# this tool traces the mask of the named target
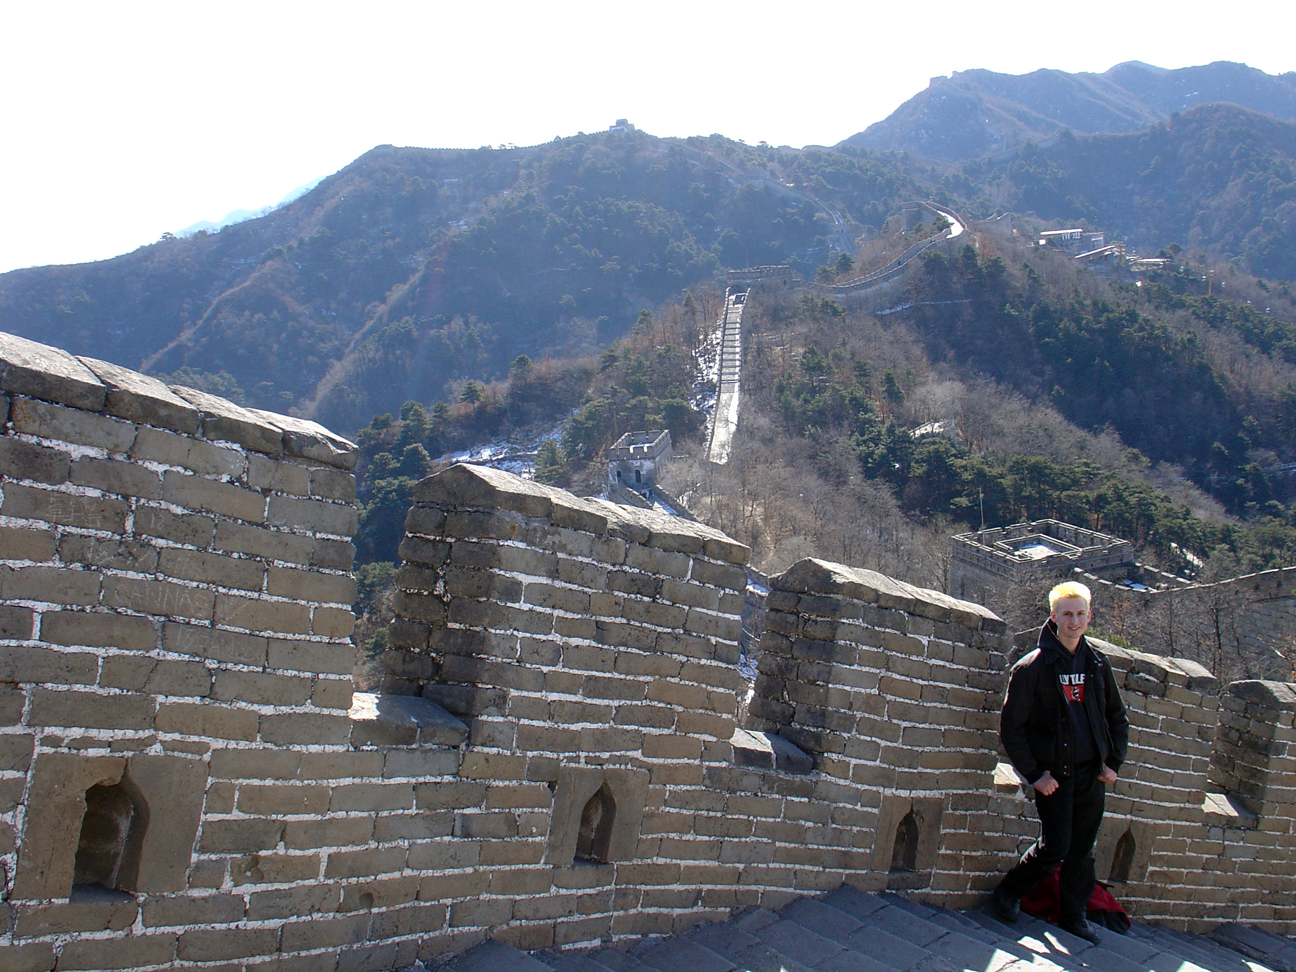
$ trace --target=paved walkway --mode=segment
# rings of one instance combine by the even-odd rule
[[[1296,941],[1247,926],[1223,925],[1210,936],[1190,935],[1136,922],[1126,936],[1100,928],[1101,944],[1096,946],[1024,914],[1018,925],[1004,925],[984,911],[953,912],[918,904],[894,894],[870,894],[845,885],[821,898],[800,898],[776,913],[758,908],[723,924],[705,924],[634,950],[547,950],[532,956],[490,941],[441,967],[442,972],[960,972],[1272,972],[1296,972]]]
[[[719,373],[719,387],[707,457],[712,462],[719,464],[728,462],[737,425],[739,409],[742,347],[741,319],[746,297],[746,291],[737,292],[729,291],[726,295],[724,315],[722,319],[722,334]]]

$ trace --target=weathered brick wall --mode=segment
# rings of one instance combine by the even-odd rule
[[[0,336],[0,867],[0,968],[46,972],[51,969],[383,970],[497,937],[525,948],[663,933],[752,904],[774,905],[843,883],[900,890],[954,907],[976,905],[1037,831],[1032,807],[998,765],[997,716],[1009,643],[1001,622],[983,608],[847,567],[806,560],[771,581],[759,680],[738,726],[747,687],[736,671],[747,549],[702,525],[574,496],[489,470],[458,466],[420,484],[408,524],[381,694],[351,693],[352,446],[307,423],[255,411],[16,339]],[[1098,845],[1099,871],[1137,915],[1199,928],[1232,917],[1276,927],[1292,918],[1291,686],[1240,682],[1226,694],[1218,746],[1219,687],[1198,665],[1107,647],[1130,709],[1133,744]]]
[[[381,767],[349,763],[352,649],[354,447],[310,423],[239,408],[227,402],[6,335],[0,335],[0,875],[5,902],[0,911],[0,968],[83,969],[166,966],[275,951],[282,922],[317,907],[280,889],[285,881],[320,880],[322,858],[311,819],[339,796],[326,780],[381,775]],[[121,888],[72,894],[74,881]]]
[[[1230,678],[1288,679],[1296,662],[1296,566],[1249,574],[1210,584],[1176,584],[1167,576],[1168,588],[1157,590],[1133,590],[1127,586],[1086,575],[1084,581],[1093,587],[1096,601],[1102,605],[1102,624],[1132,643],[1146,645],[1176,656],[1185,655]]]
[[[965,795],[989,793],[994,768],[1000,681],[1009,642],[1004,623],[985,609],[935,592],[917,589],[871,571],[806,559],[771,581],[758,675],[750,710],[753,726],[776,732],[815,755],[816,770],[833,782],[838,801],[852,807],[850,829],[839,834],[872,853],[854,864],[872,886],[957,894],[969,891],[969,875],[960,841],[944,839],[950,828],[963,826],[970,808]]]
[[[646,511],[578,497],[487,469],[458,466],[420,484],[407,522],[384,687],[387,692],[418,693],[469,719],[473,728],[458,777],[473,784],[449,789],[445,798],[458,820],[440,852],[448,859],[470,860],[492,867],[492,882],[450,906],[449,929],[480,938],[483,926],[517,945],[532,946],[668,931],[700,904],[717,916],[738,905],[738,862],[720,863],[720,846],[733,829],[720,796],[705,785],[710,769],[730,764],[740,678],[736,666],[748,550],[707,527]],[[582,818],[601,792],[610,802],[604,846],[581,847]]]

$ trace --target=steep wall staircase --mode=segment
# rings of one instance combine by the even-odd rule
[[[1223,925],[1209,936],[1177,932],[1156,925],[1135,923],[1126,935],[1100,928],[1101,944],[1096,946],[1024,914],[1016,925],[1005,925],[984,911],[955,912],[916,903],[891,893],[873,894],[846,885],[822,897],[797,899],[777,912],[757,908],[723,924],[705,924],[632,950],[569,951],[551,950],[528,954],[491,940],[439,967],[439,972],[960,972],[1296,972],[1296,941],[1248,926]]]

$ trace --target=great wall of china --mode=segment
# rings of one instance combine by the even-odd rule
[[[995,724],[1011,633],[985,608],[849,567],[804,560],[772,580],[757,682],[750,690],[736,668],[747,549],[703,525],[553,490],[492,470],[460,465],[421,483],[408,519],[382,694],[352,691],[354,448],[316,425],[239,406],[5,334],[0,342],[0,968],[20,972],[171,969],[372,972],[462,951],[489,937],[525,949],[663,934],[755,904],[771,907],[846,883],[961,908],[977,905],[1036,828],[1030,806],[1000,767]],[[1288,683],[1251,681],[1222,686],[1197,664],[1111,648],[1131,715],[1132,748],[1098,845],[1099,872],[1135,916],[1196,930],[1233,918],[1280,930],[1294,917],[1296,691]]]

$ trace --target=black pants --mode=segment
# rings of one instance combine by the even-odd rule
[[[1063,922],[1083,916],[1095,882],[1093,847],[1103,817],[1106,787],[1097,777],[1102,767],[1099,760],[1076,765],[1074,776],[1057,777],[1058,787],[1049,797],[1035,792],[1036,809],[1041,821],[1041,836],[1002,880],[999,890],[1005,895],[1018,899],[1030,891],[1060,863],[1060,911]]]

